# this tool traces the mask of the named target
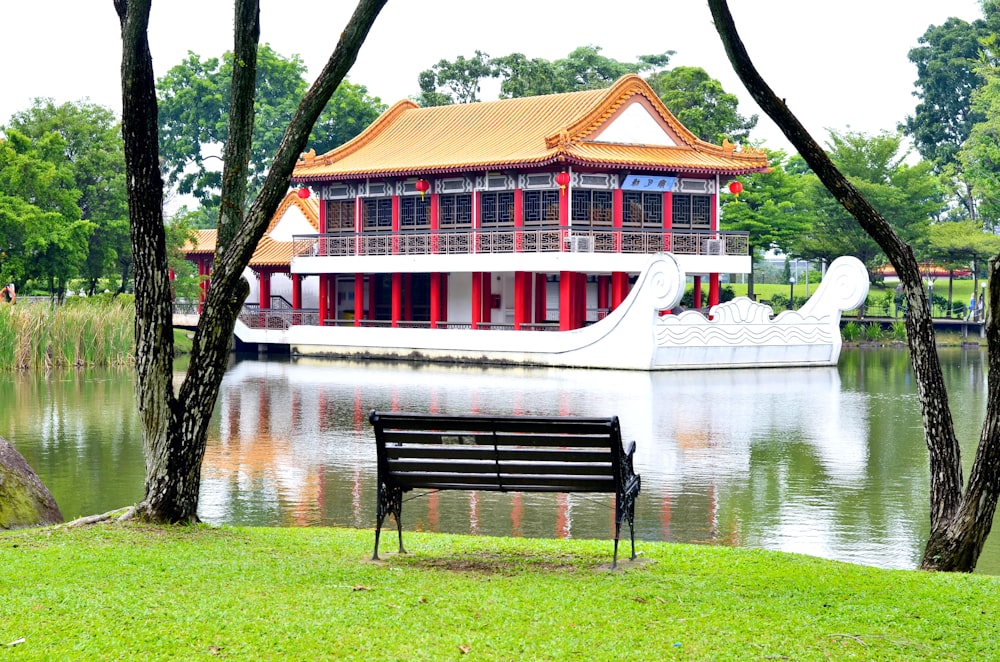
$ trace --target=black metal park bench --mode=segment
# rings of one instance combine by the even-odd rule
[[[377,522],[373,560],[378,560],[379,536],[386,516],[390,513],[394,516],[399,534],[399,552],[403,553],[401,513],[404,492],[416,489],[439,490],[476,490],[510,492],[573,492],[612,493],[616,494],[615,541],[612,567],[616,567],[618,544],[622,522],[628,520],[634,560],[634,514],[635,500],[640,490],[640,478],[633,469],[634,441],[623,447],[618,418],[452,415],[382,412],[372,410],[369,418],[375,432],[378,468]]]

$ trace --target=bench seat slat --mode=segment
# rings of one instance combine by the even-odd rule
[[[412,488],[435,489],[457,489],[495,491],[502,490],[506,491],[599,492],[615,492],[614,480],[605,476],[536,475],[501,475],[499,481],[494,473],[491,480],[489,474],[471,474],[461,475],[412,473],[393,477],[386,480],[405,489]]]
[[[497,456],[497,451],[491,446],[443,446],[427,445],[405,446],[386,446],[386,455],[389,460],[408,458],[435,458],[465,460],[487,459],[492,460]],[[572,461],[587,462],[612,462],[611,448],[597,449],[562,449],[502,447],[499,455],[506,460],[545,461],[570,461],[567,455],[572,452]]]
[[[389,460],[390,477],[410,473],[476,474],[556,474],[602,476],[612,476],[612,468],[610,463],[585,463],[535,462],[531,463],[515,462],[448,462],[437,460],[422,461],[415,459],[408,460]]]

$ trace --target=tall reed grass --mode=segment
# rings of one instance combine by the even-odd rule
[[[131,301],[102,299],[80,304],[55,307],[47,304],[0,305],[0,371],[79,366],[125,366],[134,363],[134,306]]]

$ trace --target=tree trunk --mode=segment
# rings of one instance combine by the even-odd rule
[[[734,69],[758,104],[777,124],[831,193],[882,248],[899,275],[909,308],[906,324],[911,360],[920,402],[931,475],[930,506],[931,533],[921,565],[925,569],[973,571],[989,530],[997,500],[998,433],[1000,429],[1000,383],[993,383],[1000,375],[991,370],[987,416],[967,492],[963,495],[961,458],[936,349],[929,304],[912,249],[899,238],[888,223],[858,192],[834,166],[828,156],[763,80],[754,67],[740,39],[725,0],[708,0],[714,21]],[[998,335],[992,320],[988,324],[990,366],[1000,370]],[[990,279],[990,305],[1000,305],[1000,279]]]
[[[145,497],[136,510],[137,515],[158,522],[196,522],[201,468],[205,450],[207,429],[225,370],[236,318],[250,288],[241,274],[288,187],[291,172],[316,119],[351,66],[385,0],[361,0],[328,63],[300,105],[288,127],[257,200],[244,217],[246,161],[249,157],[259,10],[258,0],[237,0],[235,23],[236,60],[246,66],[234,66],[233,96],[230,113],[230,138],[226,147],[223,182],[224,207],[220,220],[220,243],[210,288],[195,336],[187,374],[176,396],[172,384],[173,347],[171,294],[162,213],[163,186],[158,163],[157,102],[147,34],[151,0],[113,0],[122,28],[123,53],[122,60],[123,128],[136,299],[136,395],[142,429],[146,466]]]

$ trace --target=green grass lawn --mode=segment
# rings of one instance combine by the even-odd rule
[[[161,528],[131,524],[0,533],[0,659],[68,660],[141,659],[565,660],[922,659],[985,660],[1000,657],[1000,577],[885,570],[767,551],[640,542],[641,560],[610,572],[611,541],[504,539],[405,532],[409,555],[384,554],[383,562],[369,562],[373,531],[320,528]]]

